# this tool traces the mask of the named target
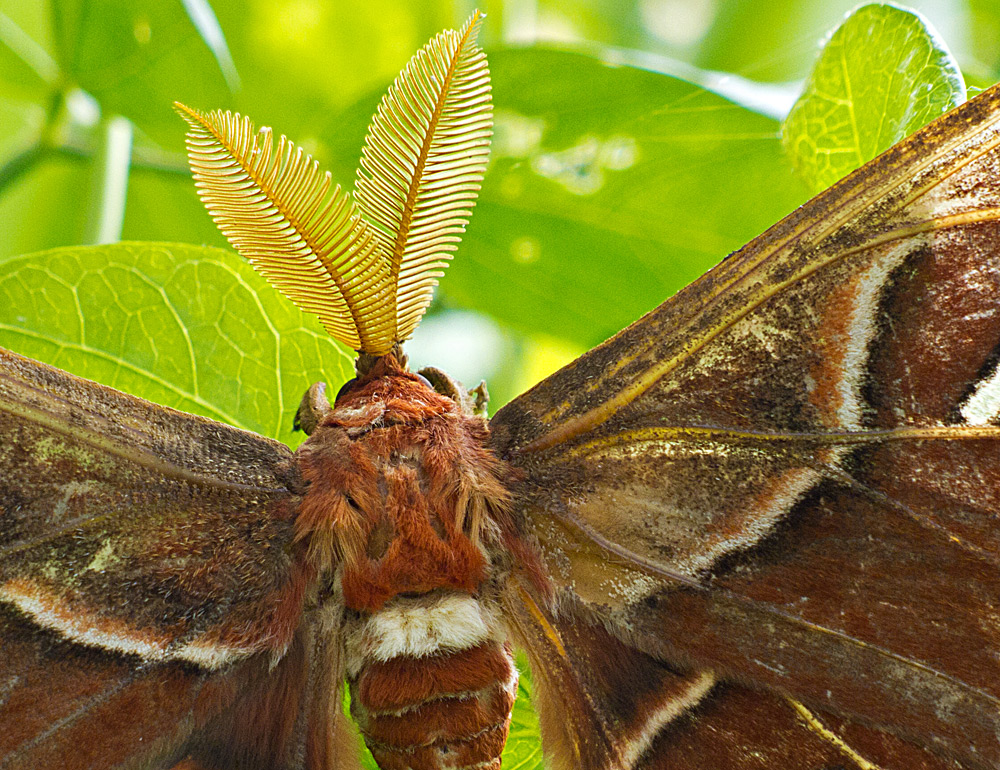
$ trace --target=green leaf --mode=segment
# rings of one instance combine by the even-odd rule
[[[1000,49],[997,45],[997,41],[1000,37],[1000,5],[994,0],[968,0],[967,12],[970,17],[967,21],[967,33],[970,39],[966,41],[959,41],[959,46],[964,42],[972,51],[971,62],[963,58],[963,68],[968,76],[971,72],[981,80],[983,88],[995,81],[1000,73]],[[951,42],[956,42],[949,36]]]
[[[0,191],[5,191],[17,180],[31,174],[41,157],[41,146],[45,123],[53,103],[53,92],[60,79],[59,66],[49,50],[52,40],[45,34],[50,30],[46,3],[13,3],[0,0]],[[9,241],[13,239],[12,226],[0,227],[0,234],[5,236],[0,244],[0,254],[4,254]],[[18,222],[19,228],[24,216],[9,217],[10,211],[3,211],[3,199],[0,197],[0,221],[7,223]]]
[[[492,54],[497,123],[493,156],[477,212],[443,290],[460,304],[481,308],[517,330],[553,335],[589,348],[632,322],[801,203],[807,197],[782,156],[777,123],[689,83],[632,67],[610,67],[590,57],[562,52],[533,50]]]
[[[89,165],[76,158],[34,156],[34,160],[16,182],[5,189],[5,193],[0,199],[0,222],[8,223],[0,231],[0,260],[69,243],[79,243],[84,239],[86,216],[91,204],[85,193],[93,189]]]
[[[859,8],[832,34],[805,85],[804,91],[783,124],[783,141],[798,171],[814,191],[822,190],[933,119],[965,101],[965,87],[959,67],[948,50],[920,15],[889,5],[870,5]]]
[[[517,665],[519,673],[518,691],[512,714],[509,736],[502,755],[502,767],[506,770],[544,770],[543,757],[538,719],[533,706],[531,676],[526,657],[520,652],[517,657]]]
[[[0,345],[160,404],[202,415],[289,442],[298,441],[291,431],[292,419],[303,394],[314,381],[325,379],[333,388],[351,375],[351,358],[333,343],[315,320],[306,316],[279,295],[234,253],[218,249],[171,244],[129,243],[110,246],[58,249],[9,261],[0,266]]]
[[[211,245],[228,248],[228,243],[214,224],[197,196],[185,159],[182,155],[180,159],[185,162],[183,173],[167,174],[133,165],[130,176],[125,220],[123,228],[123,240],[164,240]],[[178,131],[183,133],[183,126],[178,126]]]
[[[214,56],[230,90],[234,92],[238,91],[240,87],[240,79],[222,29],[211,5],[207,0],[182,0],[187,13],[205,44],[212,52]]]
[[[413,53],[444,28],[460,26],[475,6],[437,0],[367,0],[363,2],[324,2],[320,0],[212,0],[229,48],[238,65],[242,88],[236,108],[260,122],[272,126],[320,158],[314,132],[333,114],[375,88],[381,94]],[[190,105],[208,109],[227,106],[219,103],[185,101]],[[352,163],[357,163],[361,142],[351,149]]]
[[[42,44],[36,41],[29,30],[37,31],[38,22],[43,18],[38,3],[9,10],[19,12],[20,20],[0,9],[0,82],[5,96],[15,95],[20,98],[39,98],[53,86],[59,77],[58,65]],[[31,25],[27,30],[21,25],[26,22]]]
[[[693,63],[705,69],[736,73],[756,81],[785,82],[804,78],[816,60],[816,41],[822,39],[858,4],[858,0],[825,0],[821,2],[797,0],[717,0],[711,3],[694,4],[709,21],[693,55]]]

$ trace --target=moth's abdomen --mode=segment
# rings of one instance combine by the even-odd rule
[[[347,644],[352,713],[372,753],[383,770],[435,770],[473,768],[486,770],[500,767],[500,754],[506,741],[517,684],[517,675],[510,649],[499,634],[491,617],[472,596],[452,593],[414,598],[398,598],[381,610],[349,624]]]

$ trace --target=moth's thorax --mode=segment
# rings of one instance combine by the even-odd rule
[[[391,366],[343,393],[299,452],[300,469],[309,485],[298,516],[299,536],[307,541],[315,569],[336,576],[345,607],[343,634],[354,715],[381,768],[499,768],[499,755],[506,739],[517,678],[499,611],[500,595],[512,565],[502,545],[507,494],[501,480],[501,465],[486,447],[487,429],[484,420],[464,413],[456,402],[435,392],[422,379]]]

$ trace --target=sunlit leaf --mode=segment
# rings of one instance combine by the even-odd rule
[[[591,346],[635,320],[803,201],[807,192],[794,180],[781,151],[775,122],[677,79],[627,67],[610,68],[588,57],[553,51],[498,52],[491,60],[498,109],[492,162],[477,215],[470,226],[463,251],[443,289],[456,302],[485,310],[514,328],[547,334]]]
[[[805,85],[803,93],[783,124],[783,141],[800,174],[817,193],[965,99],[965,85],[956,62],[944,44],[919,15],[890,5],[870,5],[859,8],[832,34]]]
[[[0,345],[157,403],[206,416],[290,442],[293,415],[306,388],[321,378],[336,383],[348,378],[352,359],[333,344],[317,323],[284,300],[232,252],[202,247],[145,243],[83,248],[64,248],[11,260],[0,266]]]

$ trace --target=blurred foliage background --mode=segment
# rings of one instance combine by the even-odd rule
[[[914,5],[930,23],[888,6],[868,7],[828,38],[855,3],[842,0],[482,0],[488,17],[482,35],[493,73],[496,128],[491,163],[470,229],[427,317],[408,347],[414,365],[438,365],[470,384],[488,379],[495,409],[550,371],[629,324],[836,179],[953,105],[1000,76],[1000,4],[995,0],[928,0]],[[183,126],[170,103],[237,110],[293,138],[350,188],[368,122],[384,89],[415,50],[442,28],[460,26],[475,6],[463,0],[0,0],[0,344],[151,399],[289,440],[290,415],[308,383],[325,376],[335,389],[349,375],[352,359],[226,251],[223,240],[197,200],[183,153]],[[529,711],[516,712],[506,769],[540,767],[537,732]],[[120,240],[170,242],[193,246],[113,245]]]
[[[721,0],[485,0],[484,43],[491,55],[498,123],[493,160],[467,240],[442,285],[437,304],[409,349],[416,363],[434,362],[470,382],[487,377],[497,407],[570,357],[612,335],[788,212],[809,195],[782,151],[779,128],[815,58],[818,43],[853,4],[850,0],[821,2]],[[59,246],[127,239],[225,245],[196,200],[182,153],[182,124],[169,107],[174,99],[202,108],[235,108],[295,139],[350,186],[365,130],[381,92],[412,53],[442,27],[459,25],[475,6],[466,0],[341,2],[301,0],[0,0],[0,259]],[[917,4],[952,49],[972,83],[991,83],[1000,65],[1000,6],[985,0],[939,0]]]

